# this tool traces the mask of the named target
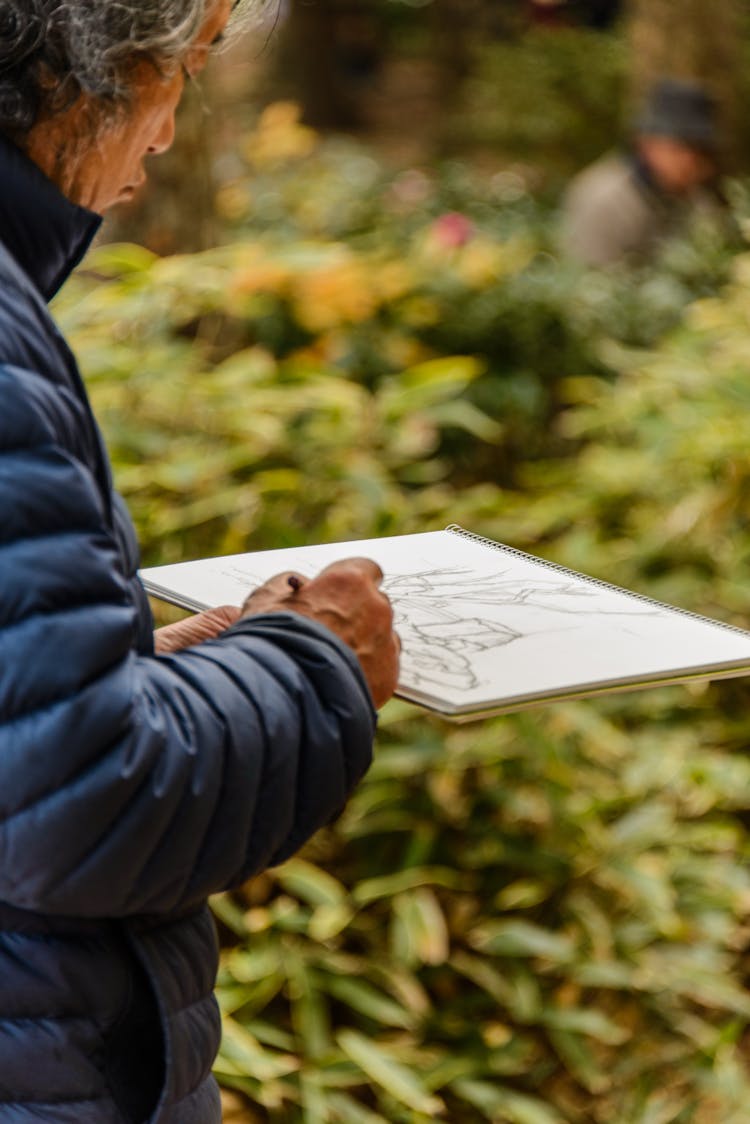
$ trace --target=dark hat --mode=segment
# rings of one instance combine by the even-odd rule
[[[716,101],[703,87],[693,82],[673,79],[662,79],[651,90],[641,115],[634,124],[637,134],[675,138],[698,148],[713,149],[719,146],[718,116]]]

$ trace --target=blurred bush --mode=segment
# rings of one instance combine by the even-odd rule
[[[714,291],[727,266],[727,250],[710,240],[673,248],[671,262],[635,278],[565,272],[553,257],[549,223],[514,178],[473,194],[458,168],[436,180],[418,172],[375,190],[379,172],[357,152],[322,146],[284,109],[285,152],[254,133],[247,159],[268,161],[252,196],[234,199],[232,243],[206,254],[162,260],[134,247],[101,247],[62,297],[57,310],[76,347],[113,454],[117,479],[135,514],[149,563],[213,553],[426,529],[452,521],[695,610],[744,620],[750,550],[747,388],[750,258],[740,258],[727,293],[699,300],[661,346],[653,343],[696,293]],[[226,1022],[219,1078],[253,1103],[253,1119],[286,1124],[418,1124],[422,1122],[537,1124],[745,1124],[750,1091],[745,1066],[750,1000],[745,990],[750,888],[746,815],[750,800],[747,687],[739,682],[704,688],[667,688],[449,730],[396,701],[384,711],[376,764],[337,825],[316,837],[304,855],[214,903],[226,946],[219,991]],[[311,205],[317,177],[354,159],[353,211]],[[262,217],[279,205],[274,193],[285,198],[286,227],[271,236]],[[291,165],[310,178],[296,202]],[[357,181],[370,210],[356,209]]]
[[[703,723],[690,714],[684,696],[659,691],[629,714],[621,706],[565,705],[539,716],[494,721],[449,734],[427,721],[395,721],[383,730],[375,766],[336,829],[319,836],[305,854],[251,885],[246,894],[216,900],[216,914],[239,943],[226,951],[219,992],[227,1030],[217,1073],[266,1109],[269,1120],[403,1122],[580,1122],[723,1121],[742,1124],[749,1091],[741,1046],[750,1013],[742,963],[750,884],[743,858],[745,835],[730,811],[746,806],[750,764],[720,751],[705,708]]]
[[[491,40],[477,48],[475,66],[462,91],[460,103],[451,115],[447,132],[456,144],[483,146],[541,166],[547,183],[556,188],[564,178],[620,143],[628,123],[622,119],[629,75],[628,45],[624,36],[584,29],[561,28],[529,30],[521,40]]]
[[[58,308],[74,340],[111,452],[119,484],[138,523],[145,558],[151,562],[247,549],[388,533],[442,513],[456,492],[449,461],[437,454],[444,429],[466,429],[481,439],[495,441],[500,428],[463,398],[482,368],[473,357],[433,357],[406,338],[393,342],[404,365],[395,375],[382,370],[375,386],[348,376],[346,364],[336,364],[329,324],[367,316],[380,297],[361,262],[340,247],[300,246],[271,258],[258,246],[242,244],[190,258],[159,259],[134,246],[102,248],[88,260],[91,273],[73,280]],[[298,306],[298,347],[290,347],[286,306]],[[311,346],[313,327],[324,334]]]
[[[733,248],[723,232],[708,226],[695,229],[692,240],[669,247],[668,260],[638,272],[589,273],[561,260],[556,244],[556,213],[535,199],[522,166],[484,177],[461,163],[449,163],[433,173],[415,167],[392,176],[366,149],[346,141],[324,141],[300,122],[297,108],[289,102],[269,106],[233,157],[217,197],[227,245],[198,257],[159,261],[140,254],[118,278],[116,261],[95,260],[91,268],[112,279],[97,299],[105,303],[98,321],[104,347],[109,347],[110,305],[118,309],[120,334],[130,341],[138,336],[138,308],[161,307],[162,318],[151,317],[147,345],[158,328],[162,346],[204,356],[209,367],[243,350],[258,348],[289,370],[323,370],[375,393],[406,368],[451,355],[471,356],[474,372],[458,397],[442,409],[437,447],[465,483],[480,479],[513,484],[518,462],[550,451],[562,380],[582,372],[607,373],[600,346],[602,336],[637,345],[650,344],[678,320],[687,301],[714,291],[726,276]],[[201,353],[192,342],[210,345]]]
[[[512,508],[511,520],[526,542],[553,542],[574,565],[590,555],[607,575],[617,573],[624,583],[648,583],[657,596],[689,603],[708,614],[748,618],[748,513],[750,428],[748,365],[750,354],[750,254],[736,257],[730,284],[717,296],[691,303],[681,323],[656,349],[633,349],[609,341],[605,346],[607,363],[618,376],[610,381],[585,377],[567,381],[560,394],[569,404],[557,421],[565,436],[579,443],[577,456],[569,461],[550,461],[523,466],[523,500]]]

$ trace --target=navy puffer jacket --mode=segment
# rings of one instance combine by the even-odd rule
[[[205,898],[285,858],[338,812],[370,761],[376,714],[354,654],[328,630],[293,614],[270,614],[243,621],[216,640],[173,656],[154,656],[150,611],[136,574],[138,558],[131,522],[112,490],[108,461],[74,361],[45,306],[89,244],[98,219],[69,203],[19,151],[0,138],[0,1076],[0,1124],[125,1124],[217,1124],[220,1098],[210,1073],[221,1030],[212,991],[217,963],[215,935]]]

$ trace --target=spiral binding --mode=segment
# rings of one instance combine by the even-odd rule
[[[615,593],[622,594],[656,608],[677,613],[703,623],[736,633],[750,640],[750,632],[737,626],[710,618],[687,609],[661,602],[649,596],[620,587],[601,579],[593,577],[571,569],[557,563],[531,555],[516,548],[505,545],[465,529],[457,524],[449,524],[445,530],[482,545],[564,575]]]

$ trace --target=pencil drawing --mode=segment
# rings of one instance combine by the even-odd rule
[[[479,658],[523,639],[544,638],[580,627],[593,617],[620,617],[620,629],[630,632],[638,618],[659,616],[661,607],[647,603],[617,604],[612,602],[612,590],[565,577],[517,577],[508,568],[487,574],[463,567],[434,567],[425,562],[425,568],[408,573],[387,573],[382,586],[393,603],[396,626],[402,642],[402,678],[417,687],[474,690],[483,685],[478,670]],[[242,565],[226,565],[220,572],[242,598],[268,578]],[[293,556],[287,560],[289,567],[312,578],[314,573],[307,559]]]
[[[619,617],[624,631],[634,618],[659,615],[661,608],[644,603],[621,608],[613,606],[601,587],[557,579],[523,579],[508,576],[508,570],[485,575],[461,568],[441,569],[386,576],[383,586],[394,606],[396,625],[402,644],[402,676],[415,686],[474,690],[482,684],[477,668],[477,657],[531,636],[545,638],[562,629],[567,631],[579,624],[593,616]],[[489,619],[475,615],[477,606],[492,610],[505,609],[504,619]],[[531,609],[544,611],[541,619],[538,611],[524,626],[523,615]]]

